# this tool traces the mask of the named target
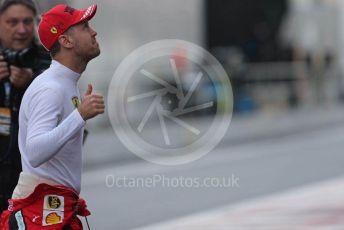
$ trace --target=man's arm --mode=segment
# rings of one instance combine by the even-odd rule
[[[26,154],[32,167],[37,167],[51,159],[68,140],[69,140],[84,126],[85,122],[81,116],[77,109],[76,109],[64,120],[60,123],[63,109],[63,95],[55,90],[51,89],[46,89],[42,92],[40,92],[33,96],[29,106],[28,122],[27,127],[26,152],[23,154]]]
[[[85,125],[85,121],[103,113],[105,108],[103,96],[92,94],[92,86],[90,84],[78,109],[76,109],[64,120],[60,123],[63,106],[63,94],[52,89],[46,89],[42,92],[37,93],[32,99],[29,106],[29,115],[27,131],[26,148],[28,158],[32,167],[38,167],[53,157],[64,144],[71,138]]]

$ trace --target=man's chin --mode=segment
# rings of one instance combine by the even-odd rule
[[[27,43],[13,43],[11,49],[16,50],[21,50],[29,47],[30,45]]]
[[[101,53],[101,52],[98,46],[98,49],[96,53],[96,56],[94,57],[98,57]]]
[[[99,49],[97,50],[86,58],[87,62],[88,62],[97,57],[100,55],[100,50]]]
[[[101,52],[100,49],[99,45],[100,44],[96,43],[96,47],[95,50],[96,56],[95,57],[99,56]]]
[[[98,57],[99,56],[101,52],[99,48],[99,46],[95,51],[93,56],[92,59]]]

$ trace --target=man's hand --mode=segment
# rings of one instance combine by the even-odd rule
[[[9,70],[7,62],[4,61],[4,58],[1,54],[0,57],[0,81],[5,78],[9,77]]]
[[[10,67],[11,73],[9,78],[12,84],[17,88],[25,88],[29,84],[32,79],[32,77],[33,73],[31,69],[27,68],[19,68],[11,65]]]
[[[78,108],[78,110],[80,114],[85,121],[94,117],[100,114],[104,113],[105,108],[103,96],[92,94],[93,89],[91,84],[89,84],[86,93],[85,93],[82,101]]]

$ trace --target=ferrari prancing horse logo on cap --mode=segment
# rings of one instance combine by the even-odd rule
[[[50,31],[54,34],[58,33],[57,32],[57,28],[53,26]]]
[[[75,97],[72,97],[72,102],[75,108],[78,108],[80,104],[80,101],[78,97],[77,96],[73,96]]]

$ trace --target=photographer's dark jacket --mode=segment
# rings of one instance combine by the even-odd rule
[[[6,78],[0,81],[0,168],[3,163],[12,162],[16,168],[18,163],[20,164],[20,153],[18,147],[18,117],[20,105],[23,96],[25,92],[26,88],[20,89],[14,87],[10,82],[8,78]],[[34,47],[37,51],[38,58],[41,60],[38,65],[32,68],[33,72],[33,79],[49,67],[51,61],[50,56],[47,51],[45,51],[43,47],[35,46]],[[7,123],[10,119],[10,124]]]

